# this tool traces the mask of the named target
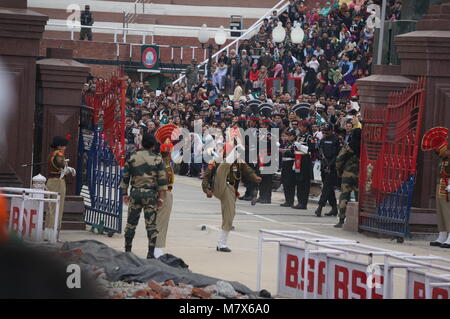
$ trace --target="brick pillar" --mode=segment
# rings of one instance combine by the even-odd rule
[[[88,75],[89,67],[76,61],[72,60],[72,49],[67,49],[47,48],[47,58],[37,62],[37,88],[38,92],[36,104],[39,111],[39,115],[36,119],[37,135],[37,145],[41,140],[42,146],[40,149],[35,148],[35,156],[42,162],[46,162],[48,155],[51,150],[49,146],[56,135],[63,136],[70,134],[71,138],[66,153],[66,157],[70,159],[69,166],[76,168],[77,158],[79,126],[82,88]],[[76,180],[72,176],[66,179],[67,187],[67,195],[75,195]],[[47,165],[42,165],[39,172],[47,177]]]
[[[406,76],[411,77],[425,76],[427,80],[424,119],[421,136],[430,128],[436,126],[442,126],[450,128],[450,13],[450,5],[442,5],[438,6],[431,6],[427,14],[418,22],[417,31],[396,37],[396,45],[401,61],[401,73]],[[413,206],[425,212],[435,208],[435,194],[438,170],[438,158],[431,152],[425,152],[419,151],[417,166],[417,181],[413,198]]]
[[[376,65],[374,69],[374,74],[368,77],[357,80],[358,92],[360,96],[360,102],[362,110],[367,106],[373,106],[386,107],[389,103],[389,94],[393,92],[403,90],[415,81],[400,74],[400,66],[392,66]]]
[[[0,145],[3,153],[0,157],[0,186],[30,187],[31,177],[31,168],[22,167],[21,164],[28,164],[32,162],[33,138],[33,127],[35,107],[36,58],[39,54],[39,45],[48,17],[27,9],[27,0],[7,0],[0,2],[0,58],[1,62],[0,73],[4,73],[11,77],[15,100],[11,106],[11,111],[8,118],[6,127],[0,127],[2,138],[6,135],[5,144]],[[0,107],[5,107],[4,103]]]

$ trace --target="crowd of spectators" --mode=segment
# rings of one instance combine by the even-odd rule
[[[361,128],[361,119],[356,80],[371,75],[373,59],[374,27],[370,21],[375,14],[367,7],[382,1],[343,1],[335,0],[325,3],[323,7],[314,6],[315,1],[291,1],[285,12],[273,12],[272,16],[266,19],[256,35],[240,44],[238,51],[231,49],[228,54],[224,52],[212,66],[211,77],[203,75],[197,67],[197,61],[193,60],[186,75],[187,81],[168,85],[160,91],[150,88],[150,83],[128,80],[127,90],[126,151],[130,152],[140,148],[140,137],[144,131],[155,132],[161,125],[172,123],[193,131],[195,121],[201,121],[204,129],[214,127],[224,130],[251,113],[246,102],[255,99],[272,104],[272,127],[280,127],[281,133],[292,127],[292,122],[296,117],[292,107],[301,102],[310,104],[309,120],[312,128],[312,134],[320,140],[321,126],[330,123],[344,144],[352,128]],[[266,78],[283,78],[285,72],[292,78],[302,78],[301,91],[283,92],[282,88],[266,93]],[[387,19],[400,19],[401,1],[388,1]],[[290,32],[297,23],[303,28],[305,36],[304,41],[297,45],[291,43]],[[279,21],[286,30],[285,42],[273,43],[272,31]],[[201,176],[202,166],[186,164],[178,173],[193,176]],[[92,83],[86,85],[86,91],[92,90]],[[193,134],[193,138],[202,138]]]

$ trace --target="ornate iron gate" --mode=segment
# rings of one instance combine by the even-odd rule
[[[425,79],[421,78],[417,83],[401,92],[392,94],[390,98],[390,105],[384,109],[377,107],[367,107],[363,113],[363,120],[361,157],[359,191],[359,229],[386,234],[402,238],[409,235],[409,221],[412,195],[415,183],[416,163],[425,100]]]
[[[114,76],[108,81],[96,83],[96,93],[86,97],[87,107],[83,107],[79,141],[78,164],[78,169],[80,173],[78,179],[77,188],[78,192],[84,199],[86,211],[85,222],[100,230],[104,230],[111,234],[115,232],[122,233],[122,192],[120,188],[120,184],[123,173],[124,158],[125,102],[125,81],[120,77]]]

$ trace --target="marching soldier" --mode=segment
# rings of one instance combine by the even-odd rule
[[[166,240],[170,216],[173,204],[173,196],[172,192],[174,181],[174,173],[172,165],[171,153],[174,147],[171,140],[172,132],[178,127],[172,124],[162,126],[156,131],[155,136],[157,140],[161,145],[160,150],[163,160],[166,173],[166,178],[168,185],[167,189],[164,193],[162,208],[157,212],[156,223],[158,234],[156,242],[155,254],[155,259],[164,254],[164,249],[166,245]]]
[[[222,223],[222,231],[217,245],[216,250],[222,252],[232,252],[226,245],[229,234],[232,228],[233,221],[235,216],[235,204],[238,194],[237,190],[242,177],[250,180],[255,183],[259,183],[261,180],[247,164],[243,162],[238,162],[237,158],[233,163],[225,160],[227,152],[228,151],[232,157],[234,151],[229,151],[234,149],[233,145],[227,144],[223,151],[224,161],[219,164],[212,161],[210,162],[203,178],[202,187],[204,193],[210,198],[214,195],[217,198],[221,201]]]
[[[351,191],[355,192],[355,197],[358,198],[358,180],[359,172],[360,154],[361,132],[361,128],[354,128],[350,137],[350,143],[342,148],[336,160],[337,175],[342,178],[341,193],[339,200],[339,222],[333,227],[342,228],[345,220],[346,210],[347,204],[351,197]]]
[[[282,133],[287,135],[282,136],[283,140],[283,144],[280,150],[282,154],[281,175],[281,179],[285,196],[285,203],[279,205],[282,207],[290,207],[294,206],[295,194],[295,187],[296,187],[294,171],[293,168],[295,159],[294,156],[294,147],[293,143],[295,139],[296,135],[296,131],[292,129],[284,133]]]
[[[162,157],[155,154],[152,150],[156,143],[154,136],[144,133],[142,140],[143,149],[136,152],[132,153],[125,163],[123,178],[121,185],[123,192],[124,203],[128,204],[128,213],[127,224],[125,230],[125,252],[131,252],[133,240],[140,216],[141,210],[144,209],[144,214],[149,245],[147,259],[154,258],[154,253],[158,232],[156,226],[156,218],[157,212],[163,205],[165,194],[168,188],[167,186],[166,171]],[[131,183],[132,188],[128,196],[128,188]]]
[[[430,243],[431,246],[438,246],[444,248],[450,248],[450,201],[449,197],[450,189],[450,151],[448,148],[448,143],[447,139],[449,130],[443,127],[436,127],[429,130],[424,136],[422,140],[422,151],[434,150],[440,159],[439,172],[439,182],[437,186],[436,197],[436,209],[437,215],[439,236],[436,240]]]
[[[59,136],[55,136],[51,145],[49,146],[53,149],[50,153],[48,159],[48,173],[46,186],[48,191],[55,192],[60,194],[60,201],[58,219],[59,220],[55,221],[56,215],[56,204],[50,202],[48,206],[49,210],[45,220],[44,240],[54,238],[55,235],[58,238],[63,215],[66,191],[66,187],[65,176],[69,173],[75,177],[76,171],[67,165],[68,161],[65,157],[65,151],[69,142],[67,138]],[[57,222],[58,233],[54,234],[54,230],[55,222]]]
[[[337,216],[338,212],[337,207],[337,203],[334,188],[336,185],[337,178],[336,167],[336,159],[340,149],[340,143],[338,138],[334,134],[333,129],[331,124],[325,124],[323,128],[324,137],[320,140],[318,148],[321,162],[321,176],[323,185],[320,199],[319,200],[319,205],[315,213],[317,217],[321,217],[321,212],[327,201],[331,205],[332,209],[329,213],[325,214],[325,216]]]

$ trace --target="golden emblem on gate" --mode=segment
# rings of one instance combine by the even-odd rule
[[[373,168],[374,168],[372,164],[369,164],[367,167],[367,179],[365,188],[366,192],[370,192],[372,188],[372,182]]]

